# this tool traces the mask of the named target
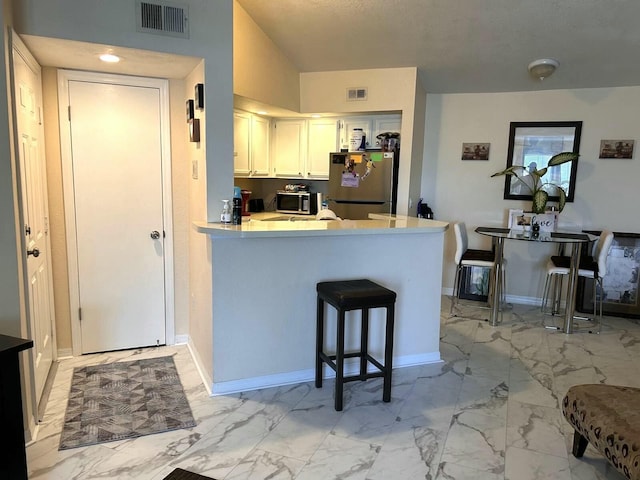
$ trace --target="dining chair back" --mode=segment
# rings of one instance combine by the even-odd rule
[[[593,246],[592,256],[585,256],[580,259],[578,271],[578,276],[593,279],[593,322],[597,321],[598,327],[597,334],[601,328],[604,295],[603,288],[603,279],[607,273],[607,259],[615,235],[610,230],[603,230]],[[561,277],[570,273],[570,257],[562,256],[552,256],[547,264],[547,274],[541,308],[544,313],[551,292],[553,299],[551,314],[555,315],[559,310],[560,298],[562,287]]]
[[[472,267],[495,268],[495,255],[493,251],[489,250],[468,249],[468,238],[465,222],[454,222],[453,227],[456,243],[456,251],[454,257],[456,264],[456,270],[454,280],[453,294],[451,300],[450,314],[454,316],[454,309],[460,294],[462,278],[462,269]]]

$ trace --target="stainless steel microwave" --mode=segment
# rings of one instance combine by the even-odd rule
[[[276,193],[276,212],[284,213],[310,215],[314,215],[318,212],[317,201],[317,195],[309,192],[293,192],[278,190]]]

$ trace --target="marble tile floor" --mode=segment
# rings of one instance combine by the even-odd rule
[[[333,410],[333,383],[327,380],[321,390],[308,383],[224,396],[208,397],[186,346],[182,345],[78,357],[61,360],[37,440],[27,448],[30,480],[112,479],[160,480],[177,467],[221,480],[263,479],[286,480],[364,479],[369,480],[423,479],[430,480],[539,480],[544,479],[577,480],[622,479],[591,446],[581,460],[571,456],[572,429],[564,419],[558,405],[569,386],[581,383],[601,383],[640,386],[640,321],[607,316],[601,335],[581,333],[569,335],[543,328],[537,307],[515,305],[498,328],[481,319],[487,312],[474,308],[473,302],[460,305],[465,317],[448,317],[449,299],[443,296],[441,322],[441,364],[394,369],[392,403],[383,403],[381,379],[349,383],[345,389],[345,408],[341,413]],[[198,426],[193,428],[63,451],[57,451],[72,371],[75,366],[162,355],[173,355]]]

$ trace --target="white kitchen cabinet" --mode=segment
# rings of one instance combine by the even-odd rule
[[[401,122],[401,114],[392,114],[388,115],[375,115],[347,117],[342,118],[340,122],[340,147],[350,149],[350,141],[351,133],[354,128],[361,128],[366,135],[365,148],[370,149],[382,148],[377,138],[378,134],[391,131],[396,132],[400,132]]]
[[[370,146],[373,124],[373,119],[370,117],[345,117],[340,122],[340,146],[344,149],[350,149],[350,139],[352,130],[357,128],[362,129],[365,136],[365,148],[373,148]]]
[[[284,120],[275,120],[274,122],[272,139],[273,143],[273,172],[276,177],[293,178],[300,178],[304,177],[305,167],[305,159],[307,152],[307,121],[303,119],[286,119]]]
[[[270,119],[240,111],[234,111],[234,175],[248,177],[266,177],[270,175],[269,136]]]
[[[251,130],[250,155],[252,172],[251,176],[263,176],[265,177],[270,175],[270,152],[269,148],[270,128],[270,119],[263,117],[253,115],[251,121]]]
[[[251,117],[248,113],[236,111],[234,114],[234,174],[238,176],[249,176],[251,172],[250,157],[250,133]]]
[[[374,117],[372,137],[372,141],[368,148],[381,148],[381,144],[376,135],[387,132],[401,132],[401,114],[396,115],[382,115]]]
[[[306,159],[306,177],[317,179],[328,179],[329,175],[329,153],[337,150],[338,137],[337,120],[328,118],[326,119],[313,119],[308,121],[308,153]]]

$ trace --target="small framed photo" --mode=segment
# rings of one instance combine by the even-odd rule
[[[189,130],[190,142],[200,142],[200,120],[194,118],[189,121]]]
[[[634,140],[601,140],[600,142],[599,159],[631,159],[633,156],[634,144]]]
[[[194,92],[195,108],[200,109],[200,110],[204,109],[204,85],[205,84],[199,83],[195,85]]]
[[[190,99],[186,101],[186,116],[187,122],[189,122],[194,119],[194,99]]]
[[[461,160],[488,160],[489,158],[490,143],[463,143],[462,148],[462,153]]]

